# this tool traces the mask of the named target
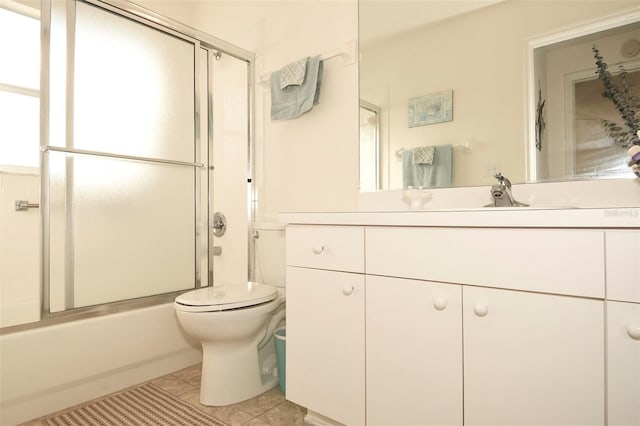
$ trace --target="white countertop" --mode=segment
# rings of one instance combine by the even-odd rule
[[[445,227],[514,227],[537,228],[640,228],[640,208],[569,208],[565,209],[551,208],[498,208],[452,209],[414,211],[366,212],[288,212],[279,214],[279,220],[284,223],[293,224],[352,225],[383,226],[422,226]]]

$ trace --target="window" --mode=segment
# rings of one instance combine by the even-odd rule
[[[6,166],[39,167],[39,110],[40,106],[39,93],[40,63],[40,24],[37,11],[8,0],[0,5],[0,57],[2,61],[0,68],[0,168],[6,168]]]

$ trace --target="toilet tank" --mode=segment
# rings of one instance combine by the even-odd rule
[[[277,222],[259,222],[257,221],[252,223],[254,232],[255,248],[256,281],[261,283],[273,285],[279,287],[285,287],[285,225]]]

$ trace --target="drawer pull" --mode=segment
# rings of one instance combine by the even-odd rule
[[[342,293],[346,296],[348,296],[352,294],[354,290],[354,286],[352,285],[347,285],[349,284],[342,286]]]
[[[488,313],[488,306],[484,304],[476,304],[474,307],[474,311],[477,316],[482,317],[486,316]]]
[[[640,340],[640,325],[631,325],[627,327],[627,332],[629,336],[635,340]]]
[[[312,249],[314,254],[319,255],[324,251],[324,247],[321,245],[317,245],[319,246],[314,246]]]
[[[438,297],[434,299],[433,305],[436,310],[440,311],[444,310],[447,306],[447,303],[445,299],[441,297]]]

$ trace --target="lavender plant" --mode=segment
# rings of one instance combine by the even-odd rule
[[[594,44],[592,48],[596,64],[598,77],[602,82],[604,86],[604,90],[602,96],[612,101],[616,109],[619,113],[622,119],[622,124],[607,120],[602,120],[603,127],[608,136],[625,148],[635,145],[640,145],[640,139],[638,135],[640,128],[640,98],[632,92],[633,88],[629,80],[628,75],[621,63],[619,66],[619,72],[617,75],[619,82],[614,81],[614,77],[608,69],[608,65]]]

